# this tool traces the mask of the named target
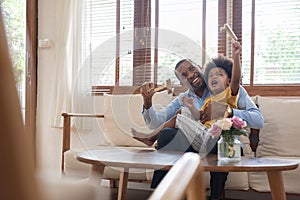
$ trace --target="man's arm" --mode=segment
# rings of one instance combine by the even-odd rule
[[[246,91],[241,85],[240,87],[238,101],[238,108],[240,109],[233,109],[233,115],[241,118],[246,121],[248,125],[250,128],[259,129],[263,128],[264,124],[264,119],[262,114],[250,97]]]
[[[176,98],[168,105],[162,110],[158,112],[156,112],[152,105],[149,109],[147,109],[143,108],[143,110],[142,114],[146,123],[147,127],[153,130],[158,128],[160,126],[165,122],[172,118],[172,117],[176,115],[176,112],[180,109],[182,105],[181,100],[181,96],[179,96]]]

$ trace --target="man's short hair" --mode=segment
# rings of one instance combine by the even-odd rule
[[[190,60],[187,59],[183,59],[179,61],[175,66],[175,71],[183,62],[188,61]]]

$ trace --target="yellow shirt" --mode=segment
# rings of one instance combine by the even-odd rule
[[[200,111],[204,111],[204,110],[208,105],[211,101],[213,101],[224,105],[228,105],[232,108],[237,108],[237,104],[238,94],[236,96],[232,96],[231,93],[231,88],[229,87],[227,87],[224,91],[216,95],[213,95],[209,97],[205,100],[204,104],[201,108]],[[210,128],[213,123],[219,119],[213,119],[211,120],[206,122],[205,125],[208,128]]]

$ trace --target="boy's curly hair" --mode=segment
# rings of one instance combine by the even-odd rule
[[[230,79],[231,79],[232,75],[232,68],[233,64],[232,60],[222,55],[218,55],[218,56],[214,58],[213,57],[211,61],[206,64],[205,71],[205,75],[207,79],[209,74],[210,70],[216,67],[218,67],[224,69]]]

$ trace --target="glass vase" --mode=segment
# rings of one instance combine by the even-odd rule
[[[241,160],[241,144],[238,138],[237,138],[238,136],[231,135],[227,135],[225,136],[221,136],[221,137],[218,141],[218,161],[229,163],[233,162],[237,162]]]

